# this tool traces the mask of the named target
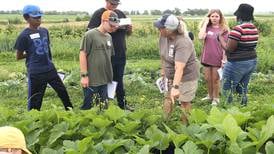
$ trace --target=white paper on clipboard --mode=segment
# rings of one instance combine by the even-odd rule
[[[120,21],[119,26],[131,25],[132,24],[131,19],[132,18],[120,18]]]
[[[223,70],[224,69],[220,68],[217,70],[219,77],[219,79],[222,80],[223,74]]]
[[[161,77],[156,80],[156,84],[161,94],[162,93],[169,91],[168,90],[168,79],[164,77]]]
[[[114,99],[115,94],[116,92],[116,88],[118,83],[116,81],[112,81],[112,82],[107,84],[107,86],[108,98],[113,99]]]

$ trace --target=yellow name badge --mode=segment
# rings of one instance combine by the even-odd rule
[[[35,34],[30,34],[30,38],[33,39],[40,38],[40,34],[38,33],[33,33]]]

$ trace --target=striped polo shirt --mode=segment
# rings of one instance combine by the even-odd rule
[[[257,57],[256,52],[256,48],[258,40],[259,34],[258,36],[258,31],[254,24],[250,23],[243,23],[243,24],[235,26],[231,31],[228,38],[238,41],[238,44],[236,50],[231,52],[226,52],[228,61],[241,61],[253,59]]]

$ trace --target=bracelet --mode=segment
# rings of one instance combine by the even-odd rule
[[[87,72],[80,73],[80,76],[83,77],[88,77],[88,72]]]
[[[172,88],[177,89],[179,89],[179,85],[172,85]]]

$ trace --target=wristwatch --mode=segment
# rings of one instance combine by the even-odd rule
[[[177,89],[179,89],[179,85],[172,85],[172,88]]]
[[[79,75],[82,77],[88,77],[88,73],[86,72],[82,73]]]

